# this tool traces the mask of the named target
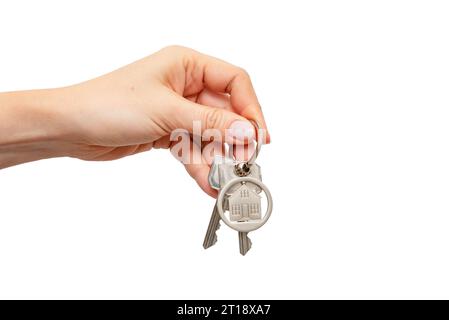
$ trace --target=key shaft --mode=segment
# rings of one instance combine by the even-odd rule
[[[250,249],[251,249],[252,243],[249,237],[248,236],[248,232],[238,232],[239,242],[240,251],[241,255],[245,256]]]
[[[204,249],[207,249],[212,246],[217,242],[217,231],[220,227],[220,220],[221,220],[220,216],[218,212],[217,205],[215,204],[211,217],[206,233],[205,238],[203,244]]]

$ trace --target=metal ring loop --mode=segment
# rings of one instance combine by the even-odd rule
[[[250,166],[255,163],[256,160],[260,152],[262,145],[261,141],[259,141],[259,131],[261,128],[261,127],[257,121],[250,119],[252,120],[249,120],[254,126],[256,129],[256,149],[252,156],[251,157],[246,163]]]
[[[235,230],[241,232],[248,232],[253,231],[263,226],[267,222],[271,215],[273,207],[273,202],[271,194],[269,190],[260,180],[250,177],[240,177],[242,178],[237,178],[230,181],[223,187],[219,194],[217,201],[217,209],[220,216],[226,225]],[[258,186],[265,192],[267,199],[267,210],[264,217],[260,221],[238,222],[231,222],[224,212],[223,205],[225,198],[226,194],[230,189],[230,188],[239,183],[244,183],[242,182],[247,182],[252,183]]]

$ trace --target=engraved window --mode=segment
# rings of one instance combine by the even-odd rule
[[[246,189],[240,191],[241,195],[242,198],[249,197],[249,191]]]
[[[251,204],[250,212],[252,213],[256,213],[257,211],[256,204],[254,203]]]
[[[241,214],[241,210],[240,205],[236,204],[235,204],[233,205],[232,206],[232,214],[235,215],[239,215]]]
[[[256,203],[252,203],[250,206],[250,214],[258,214],[259,210],[259,205]]]

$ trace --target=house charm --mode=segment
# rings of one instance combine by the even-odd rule
[[[253,220],[261,220],[261,198],[259,194],[255,190],[250,188],[246,183],[244,183],[229,196],[228,201],[230,216],[231,221],[245,222]]]

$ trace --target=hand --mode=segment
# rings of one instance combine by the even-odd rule
[[[207,56],[187,48],[172,46],[113,72],[92,80],[69,87],[27,93],[30,99],[34,96],[40,96],[45,110],[39,110],[44,119],[52,119],[51,130],[51,150],[39,158],[51,156],[69,156],[87,160],[112,160],[155,148],[173,148],[176,142],[170,141],[170,134],[174,129],[184,128],[193,133],[193,121],[201,121],[201,130],[216,128],[224,134],[226,129],[253,128],[247,119],[254,119],[266,129],[266,125],[255,93],[248,75],[244,70],[212,57]],[[199,164],[185,164],[187,170],[205,192],[215,197],[215,191],[210,188],[207,181],[210,164],[204,161]]]

